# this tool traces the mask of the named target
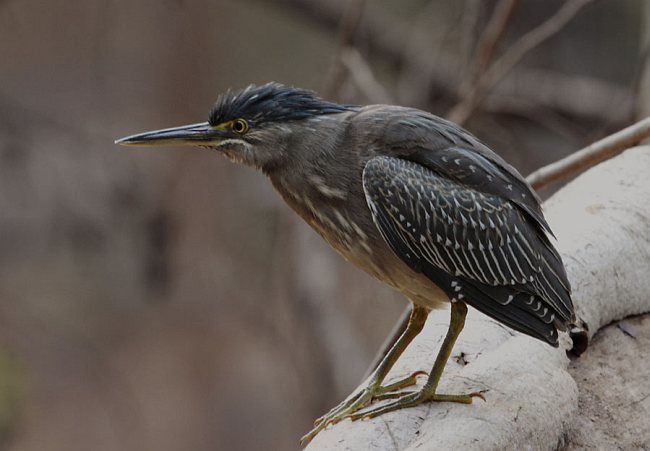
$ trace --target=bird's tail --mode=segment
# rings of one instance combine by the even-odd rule
[[[569,325],[569,335],[573,342],[572,348],[567,353],[575,357],[579,357],[587,348],[589,343],[589,333],[588,335],[589,328],[587,323],[578,317],[574,322]]]

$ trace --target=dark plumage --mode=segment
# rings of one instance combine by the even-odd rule
[[[566,329],[566,324],[574,320],[569,286],[561,261],[555,253],[549,251],[545,234],[528,216],[527,212],[509,199],[479,191],[443,175],[448,172],[436,164],[437,173],[417,163],[393,157],[375,157],[366,164],[363,174],[364,189],[376,224],[391,247],[413,270],[423,273],[447,293],[450,299],[460,300],[517,330],[557,346],[557,328]],[[451,168],[457,171],[464,162],[450,160]],[[475,174],[479,171],[478,167],[473,170],[467,168],[467,172]]]
[[[352,107],[323,100],[312,91],[296,88],[290,88],[277,83],[269,83],[261,86],[250,85],[241,91],[229,91],[219,97],[209,115],[209,124],[214,125],[242,117],[252,123],[269,122],[281,122],[304,119],[318,115],[340,113]]]

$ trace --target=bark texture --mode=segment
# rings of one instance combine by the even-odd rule
[[[440,393],[463,393],[484,389],[487,402],[477,400],[471,406],[442,403],[424,405],[353,423],[347,420],[320,433],[307,448],[313,450],[369,449],[406,450],[454,449],[550,449],[620,444],[623,439],[629,446],[650,447],[650,424],[638,416],[650,409],[649,392],[638,373],[647,374],[648,365],[638,361],[621,364],[620,357],[633,358],[636,343],[617,354],[608,341],[620,347],[620,336],[603,331],[583,356],[571,364],[561,345],[559,350],[509,329],[471,309],[465,328],[458,341],[441,382]],[[579,316],[588,323],[591,335],[611,322],[650,311],[650,146],[636,147],[584,173],[560,191],[545,204],[546,215],[558,238],[558,248],[562,254],[573,289],[573,296]],[[449,322],[449,311],[438,311],[431,314],[424,330],[398,362],[387,380],[404,376],[416,370],[430,369]],[[633,414],[638,421],[616,421],[618,410]],[[602,431],[608,425],[612,431]]]

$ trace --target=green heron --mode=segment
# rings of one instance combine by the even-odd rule
[[[352,106],[325,101],[310,91],[270,83],[220,95],[207,122],[144,133],[117,140],[117,144],[138,146],[187,145],[211,148],[234,161],[261,170],[289,205],[341,255],[379,280],[404,294],[413,304],[406,327],[368,379],[366,385],[316,421],[314,429],[302,439],[307,443],[323,428],[342,419],[369,417],[430,401],[469,403],[481,393],[457,394],[438,394],[437,386],[453,346],[464,325],[468,305],[518,331],[558,347],[558,330],[566,330],[576,319],[564,266],[548,235],[553,235],[542,213],[539,199],[523,176],[479,140],[455,124],[418,109],[386,105]],[[415,392],[401,390],[415,383],[415,374],[387,385],[382,384],[392,365],[423,327],[429,312],[451,302],[451,323],[424,388]],[[391,399],[387,404],[371,404],[375,399]]]

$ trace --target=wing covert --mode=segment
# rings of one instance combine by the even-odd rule
[[[504,199],[509,200],[524,211],[546,232],[552,234],[550,227],[544,218],[540,206],[540,201],[537,195],[521,176],[515,173],[514,169],[508,165],[509,172],[476,151],[472,151],[459,146],[452,146],[447,148],[438,150],[424,149],[412,153],[408,159],[424,166],[448,178],[485,193],[496,195]]]
[[[373,218],[382,235],[394,252],[413,269],[426,275],[452,298],[460,299],[513,328],[551,343],[557,343],[556,327],[562,327],[573,318],[573,312],[569,289],[563,278],[563,267],[558,258],[539,237],[536,227],[526,215],[509,200],[473,189],[442,176],[415,162],[389,157],[375,157],[366,164],[363,174],[363,186]]]

